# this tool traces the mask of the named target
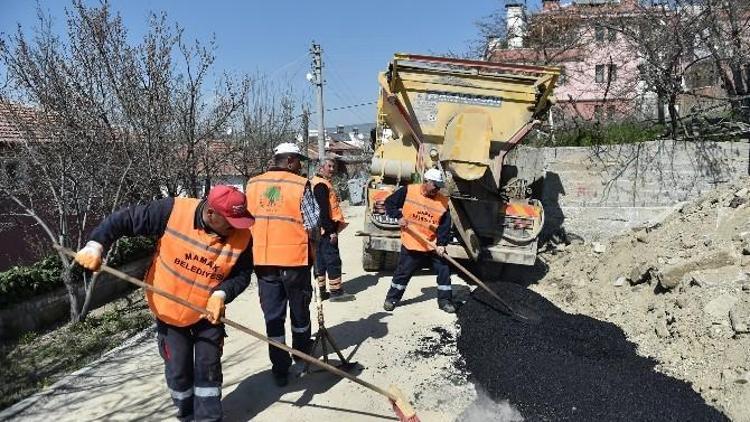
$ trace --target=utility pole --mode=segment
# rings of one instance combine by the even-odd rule
[[[323,87],[324,81],[322,73],[323,64],[322,59],[322,51],[319,43],[318,45],[313,41],[310,53],[313,59],[312,68],[313,66],[313,77],[311,81],[317,87],[318,95],[318,109],[319,121],[318,144],[318,157],[321,161],[325,156],[325,137],[324,114],[323,91]]]
[[[305,154],[308,154],[309,148],[309,120],[310,114],[308,109],[306,105],[303,105],[302,120],[302,134],[304,149]],[[307,174],[309,178],[311,175],[311,164],[309,159],[307,162]]]

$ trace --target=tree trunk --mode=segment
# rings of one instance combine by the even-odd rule
[[[78,322],[80,317],[79,310],[79,304],[76,287],[72,275],[73,263],[67,261],[66,257],[61,253],[57,253],[61,258],[63,267],[62,278],[68,294],[70,309],[70,322]]]
[[[672,137],[674,137],[677,135],[678,123],[679,118],[676,106],[677,96],[675,95],[670,95],[668,101],[668,110],[670,117],[670,129]]]
[[[90,310],[93,293],[95,287],[99,277],[100,273],[98,272],[91,275],[91,282],[86,285],[84,302],[78,315],[78,321],[82,321],[85,320]]]
[[[664,103],[664,98],[662,94],[657,94],[657,118],[659,123],[661,124],[665,124]]]

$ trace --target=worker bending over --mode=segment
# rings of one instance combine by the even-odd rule
[[[109,216],[91,233],[91,240],[75,255],[75,260],[86,269],[97,272],[101,266],[103,253],[120,237],[142,235],[159,237],[155,255],[145,278],[147,283],[177,296],[209,312],[206,318],[201,314],[150,291],[146,292],[147,301],[156,318],[158,347],[165,364],[165,375],[168,388],[181,420],[217,421],[222,419],[221,392],[222,378],[221,357],[225,334],[224,325],[220,322],[225,306],[247,288],[253,267],[249,228],[254,222],[248,211],[245,195],[232,186],[215,186],[204,200],[188,198],[167,198],[124,209]]]
[[[392,218],[398,218],[401,229],[401,247],[397,266],[383,306],[386,311],[393,311],[402,297],[409,281],[415,271],[422,268],[428,260],[437,273],[438,305],[441,310],[450,313],[455,313],[455,307],[452,300],[452,289],[450,279],[450,269],[447,262],[436,253],[431,246],[411,233],[409,229],[413,230],[432,242],[436,243],[439,252],[445,253],[445,247],[450,239],[451,219],[448,210],[448,198],[439,192],[443,184],[442,173],[436,169],[429,169],[424,174],[424,183],[414,184],[399,188],[385,200],[386,214]]]
[[[319,208],[307,179],[299,175],[301,168],[301,160],[307,160],[295,143],[282,143],[274,149],[273,166],[270,170],[249,180],[246,190],[250,210],[257,222],[252,227],[255,270],[258,278],[260,302],[266,325],[267,336],[280,343],[285,343],[285,323],[288,305],[291,318],[292,347],[307,354],[312,344],[309,307],[312,296],[312,290],[310,269],[311,261],[309,235],[319,228]],[[269,352],[274,380],[279,387],[287,385],[292,358],[288,352],[269,345]]]
[[[338,241],[338,235],[348,224],[345,220],[340,205],[338,196],[331,180],[335,170],[335,162],[332,158],[322,160],[317,174],[312,178],[313,192],[320,209],[320,238],[318,242],[315,265],[315,274],[321,297],[325,301],[329,296],[331,301],[344,300],[352,296],[345,294],[342,284],[342,264],[340,256]],[[330,290],[326,290],[326,275]]]

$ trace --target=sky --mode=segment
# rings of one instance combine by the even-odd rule
[[[112,9],[119,11],[134,40],[145,32],[149,11],[166,11],[169,20],[184,26],[186,38],[207,41],[214,35],[217,43],[215,73],[226,71],[235,74],[264,74],[277,85],[293,87],[300,101],[306,101],[316,110],[316,95],[304,76],[311,70],[309,50],[313,40],[322,46],[324,67],[324,102],[326,110],[376,101],[377,91],[377,73],[386,68],[394,52],[429,54],[466,51],[470,41],[478,38],[477,21],[503,8],[504,2],[500,0],[389,0],[367,1],[323,0],[313,1],[272,0],[223,1],[219,0],[111,0]],[[31,0],[0,0],[0,33],[14,32],[17,24],[30,31],[36,24],[36,2]],[[325,127],[375,122],[375,104],[325,113]],[[55,30],[63,33],[65,20],[64,9],[71,6],[68,0],[40,2],[42,8],[55,18]],[[317,127],[317,116],[312,116],[311,127]],[[88,0],[87,4],[99,4]]]

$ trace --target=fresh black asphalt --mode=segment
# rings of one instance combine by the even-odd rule
[[[727,417],[709,405],[685,382],[656,372],[654,360],[637,355],[635,345],[627,340],[622,330],[613,324],[581,315],[567,314],[539,295],[522,286],[508,283],[493,283],[493,288],[522,314],[531,318],[524,322],[509,317],[481,302],[492,303],[492,297],[479,290],[458,311],[460,330],[458,346],[470,373],[470,379],[486,391],[494,401],[507,400],[520,411],[527,421],[727,421]]]

